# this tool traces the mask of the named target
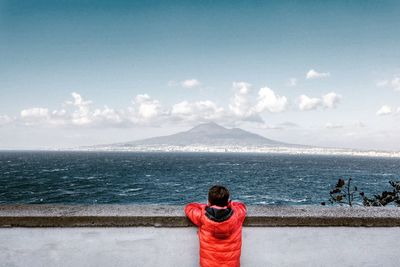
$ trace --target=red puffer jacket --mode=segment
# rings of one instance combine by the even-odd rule
[[[240,260],[242,240],[242,225],[246,215],[246,208],[244,204],[239,202],[230,202],[230,205],[226,207],[210,206],[198,203],[190,203],[185,208],[185,213],[192,222],[199,227],[198,235],[200,242],[200,265],[203,267],[240,267]]]

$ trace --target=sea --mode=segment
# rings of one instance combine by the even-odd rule
[[[0,156],[0,203],[25,203],[34,204],[47,203],[70,204],[154,204],[181,205],[193,201],[206,202],[208,189],[215,184],[226,185],[230,191],[232,199],[255,205],[318,205],[329,200],[329,193],[339,178],[352,178],[352,182],[359,190],[371,195],[390,189],[389,180],[400,181],[400,158],[392,158],[340,156],[227,153],[176,153],[94,152],[28,151],[1,151]]]

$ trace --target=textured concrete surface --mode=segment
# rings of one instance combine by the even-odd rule
[[[91,226],[145,226],[168,227],[185,227],[193,225],[185,218],[182,206],[138,205],[17,205],[0,205],[0,227],[68,227]],[[245,226],[349,226],[400,226],[400,208],[358,207],[330,207],[308,206],[249,206]]]
[[[0,266],[26,266],[37,267],[42,266],[101,267],[116,266],[159,267],[198,266],[198,241],[195,227],[177,228],[131,227],[117,228],[113,227],[101,228],[97,227],[53,228],[15,228],[0,228]],[[398,251],[398,241],[400,237],[400,227],[380,228],[344,227],[246,227],[243,230],[242,267],[263,267],[267,266],[278,267],[294,266],[299,267],[338,267],[356,266],[369,267],[386,266],[390,267],[399,266]]]

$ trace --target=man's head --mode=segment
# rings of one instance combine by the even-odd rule
[[[222,207],[227,206],[229,202],[229,193],[228,189],[223,186],[217,185],[215,185],[209,189],[208,196],[208,200],[210,205],[214,205]]]

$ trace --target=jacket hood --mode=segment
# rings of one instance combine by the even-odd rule
[[[236,224],[236,220],[231,220],[233,214],[233,210],[229,207],[218,207],[212,206],[210,207],[206,207],[205,215],[209,220],[214,222],[207,225],[208,230],[215,238],[220,239],[225,239],[229,238],[232,234]]]
[[[217,222],[222,222],[227,220],[232,216],[233,212],[234,211],[230,208],[222,208],[211,206],[212,207],[207,206],[205,210],[206,211],[205,214],[210,220]]]

